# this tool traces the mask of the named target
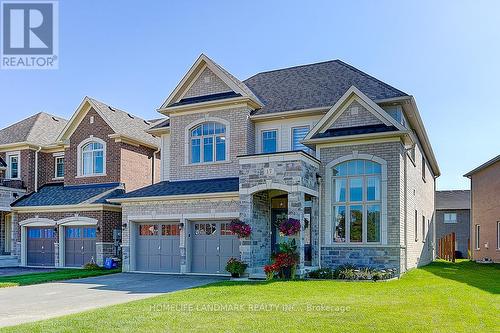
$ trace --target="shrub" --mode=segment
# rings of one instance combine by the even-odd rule
[[[230,258],[227,263],[226,266],[226,271],[231,272],[229,273],[235,274],[242,275],[246,269],[247,268],[247,264],[235,258]]]
[[[91,262],[84,264],[83,268],[87,270],[102,270],[102,267],[98,266],[95,262]]]
[[[356,280],[371,280],[376,281],[390,279],[395,275],[396,271],[395,269],[381,269],[383,270],[367,267],[359,267],[349,264],[339,266],[335,269],[327,268],[322,268],[308,273],[308,277],[315,279],[333,279]]]

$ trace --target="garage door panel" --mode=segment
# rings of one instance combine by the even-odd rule
[[[180,272],[180,232],[178,224],[138,224],[138,232],[136,252],[136,269],[140,271],[161,272]]]
[[[34,266],[54,266],[55,262],[55,254],[54,243],[56,240],[56,235],[54,229],[51,227],[27,227],[27,243],[26,247],[27,251],[27,264]]]
[[[92,226],[69,226],[65,228],[65,266],[70,267],[81,267],[88,263],[96,260],[96,228]]]

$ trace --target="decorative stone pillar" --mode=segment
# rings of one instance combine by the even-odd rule
[[[320,233],[319,235],[320,223],[319,200],[317,197],[312,197],[311,216],[310,226],[311,228],[311,238],[312,260],[312,266],[319,266],[319,241]]]
[[[54,242],[54,266],[57,267],[61,267],[60,258],[59,254],[60,250],[59,242]]]
[[[248,265],[248,271],[251,275],[253,272],[254,267],[252,259],[252,239],[254,231],[254,226],[252,222],[253,218],[253,197],[250,193],[249,195],[240,195],[240,220],[248,224],[252,227],[252,233],[250,237],[244,239],[240,239],[240,244],[239,248],[240,256],[241,260]]]
[[[298,250],[300,259],[299,260],[299,265],[297,271],[297,275],[302,275],[304,270],[304,261],[305,257],[304,248],[305,239],[304,232],[304,216],[305,196],[303,192],[292,192],[288,194],[288,217],[299,220],[301,225],[299,236],[296,240]]]
[[[180,239],[179,243],[180,259],[180,273],[184,274],[189,272],[190,270],[190,263],[188,260],[188,253],[187,253],[189,231],[188,228],[188,221],[183,218],[181,218],[180,223],[183,226],[180,230]]]
[[[102,266],[104,265],[104,262],[106,258],[115,256],[114,255],[114,246],[113,242],[96,242],[96,258],[94,258],[97,265]]]
[[[122,216],[122,225],[121,223],[122,231],[122,240],[121,244],[122,262],[122,272],[128,272],[132,270],[131,256],[131,252],[130,247],[132,234],[131,229],[133,225],[127,218],[124,213]]]

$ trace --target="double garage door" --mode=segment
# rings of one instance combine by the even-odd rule
[[[226,273],[225,268],[228,259],[232,257],[239,257],[239,242],[236,236],[229,231],[228,222],[192,222],[190,231],[191,251],[191,272],[214,274]],[[140,271],[180,273],[180,231],[178,223],[160,223],[158,224],[139,224],[136,252],[136,270]]]

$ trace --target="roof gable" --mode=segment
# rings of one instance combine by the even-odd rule
[[[406,131],[404,127],[396,121],[374,102],[354,86],[351,86],[320,120],[307,135],[304,140],[308,140],[314,137],[320,136],[332,127],[340,117],[344,115],[346,111],[350,109],[350,106],[354,103],[358,104],[363,107],[365,111],[371,114],[373,119],[377,119],[379,123],[389,127],[393,127],[397,130]],[[350,114],[349,116],[356,117],[357,115]]]
[[[145,120],[141,118],[116,108],[110,106],[99,101],[89,97],[85,97],[59,136],[57,140],[61,142],[66,142],[73,133],[89,111],[91,109],[95,110],[99,115],[109,126],[115,134],[117,136],[122,136],[138,142],[147,146],[159,147],[158,139],[145,131],[152,125]]]
[[[201,54],[200,56],[185,75],[176,87],[164,102],[160,108],[163,109],[170,107],[179,102],[184,98],[207,96],[220,93],[232,92],[246,98],[249,98],[257,104],[263,105],[254,94],[247,86],[205,55]],[[207,86],[204,81],[206,79],[212,80],[215,85],[210,85],[216,88],[212,91],[203,88],[203,86]]]

